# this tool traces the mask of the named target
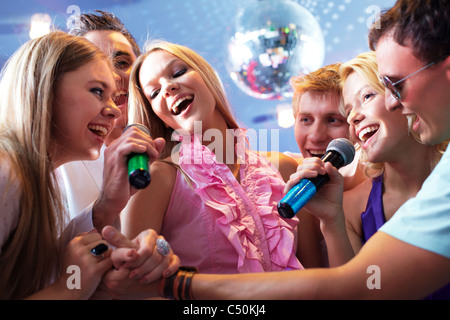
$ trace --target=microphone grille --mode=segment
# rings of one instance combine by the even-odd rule
[[[332,140],[329,144],[326,151],[335,151],[339,153],[343,158],[344,159],[344,163],[343,167],[349,164],[353,161],[355,154],[355,150],[354,146],[348,139],[342,138],[339,138]]]
[[[151,136],[150,132],[148,128],[142,124],[136,123],[132,124],[130,124],[126,126],[122,132],[123,133],[128,129],[133,126],[138,128],[149,135],[150,136]]]

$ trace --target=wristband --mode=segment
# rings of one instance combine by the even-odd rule
[[[194,300],[191,289],[192,279],[195,274],[198,273],[198,269],[195,267],[181,266],[176,273],[171,276],[167,278],[163,277],[160,281],[159,286],[159,291],[160,295],[164,298],[179,300]]]

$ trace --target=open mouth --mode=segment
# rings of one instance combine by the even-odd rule
[[[181,98],[174,103],[171,109],[172,114],[176,116],[180,114],[184,110],[193,102],[194,98],[194,96],[189,95]]]
[[[89,130],[98,136],[102,138],[103,138],[107,135],[108,131],[105,127],[97,125],[89,125],[88,128]]]
[[[117,92],[114,98],[114,103],[117,105],[115,106],[120,106],[128,102],[128,93],[125,91],[121,91]]]
[[[358,136],[361,141],[364,142],[371,138],[374,134],[378,131],[379,127],[378,125],[373,125],[375,126],[370,126],[365,128],[359,132]]]
[[[420,118],[415,114],[407,114],[406,116],[408,123],[408,130],[418,131],[418,130],[420,126]]]
[[[326,151],[327,150],[309,150],[309,154],[310,153],[312,157],[316,157],[321,158],[325,155]]]

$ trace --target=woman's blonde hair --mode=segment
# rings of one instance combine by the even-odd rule
[[[385,89],[379,79],[378,67],[376,59],[376,55],[374,51],[371,51],[362,53],[353,59],[341,65],[339,70],[341,78],[341,86],[342,88],[349,75],[355,72],[372,88],[379,94],[384,96],[386,93]],[[367,156],[363,149],[361,150],[360,161],[365,164],[365,172],[370,177],[375,177],[381,175],[384,171],[384,163],[371,163],[367,160]],[[447,147],[449,140],[447,140],[433,147],[429,157],[430,171],[434,168],[440,160]],[[420,143],[422,143],[418,135],[412,130],[412,126],[417,116],[413,115],[411,116],[407,116],[408,132]]]
[[[2,71],[0,85],[0,156],[8,158],[20,188],[20,215],[17,227],[9,236],[1,251],[0,262],[0,298],[22,298],[46,286],[58,272],[61,257],[60,238],[65,221],[64,209],[54,173],[55,168],[49,156],[49,148],[52,138],[52,122],[55,88],[62,74],[75,70],[89,62],[98,59],[106,59],[105,55],[87,40],[61,32],[53,32],[45,36],[30,41],[21,46],[8,61]]]
[[[171,141],[172,134],[174,130],[166,125],[153,111],[150,103],[144,93],[139,79],[142,65],[144,61],[152,52],[159,51],[165,51],[184,61],[187,65],[199,73],[206,85],[213,95],[218,109],[223,116],[227,124],[230,129],[235,129],[239,127],[238,123],[233,114],[221,81],[216,72],[206,60],[193,50],[184,46],[160,40],[153,40],[145,45],[145,53],[138,57],[135,63],[130,76],[129,97],[129,121],[132,123],[141,123],[147,126],[150,130],[152,137],[162,137],[166,140],[166,144],[160,158],[165,158],[171,155],[171,151],[179,141]]]

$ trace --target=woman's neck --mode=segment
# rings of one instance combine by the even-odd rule
[[[238,137],[238,132],[234,129],[230,129],[222,115],[218,112],[216,112],[216,116],[215,118],[214,125],[205,124],[202,130],[202,143],[212,151],[216,156],[217,161],[222,163],[229,164],[236,164],[238,158],[235,151],[236,141]]]
[[[240,164],[238,160],[238,156],[236,150],[236,145],[239,141],[240,137],[238,129],[230,129],[222,116],[216,121],[215,127],[207,129],[203,129],[202,139],[202,143],[214,153],[218,162],[226,164],[235,177],[238,178],[239,174]]]
[[[385,163],[385,170],[383,182],[384,182],[385,190],[395,191],[407,196],[413,197],[420,189],[425,180],[431,172],[431,167],[429,154],[432,152],[432,147],[423,145],[417,143],[417,147],[413,148],[407,148],[405,152],[399,152],[401,155],[397,161]]]

